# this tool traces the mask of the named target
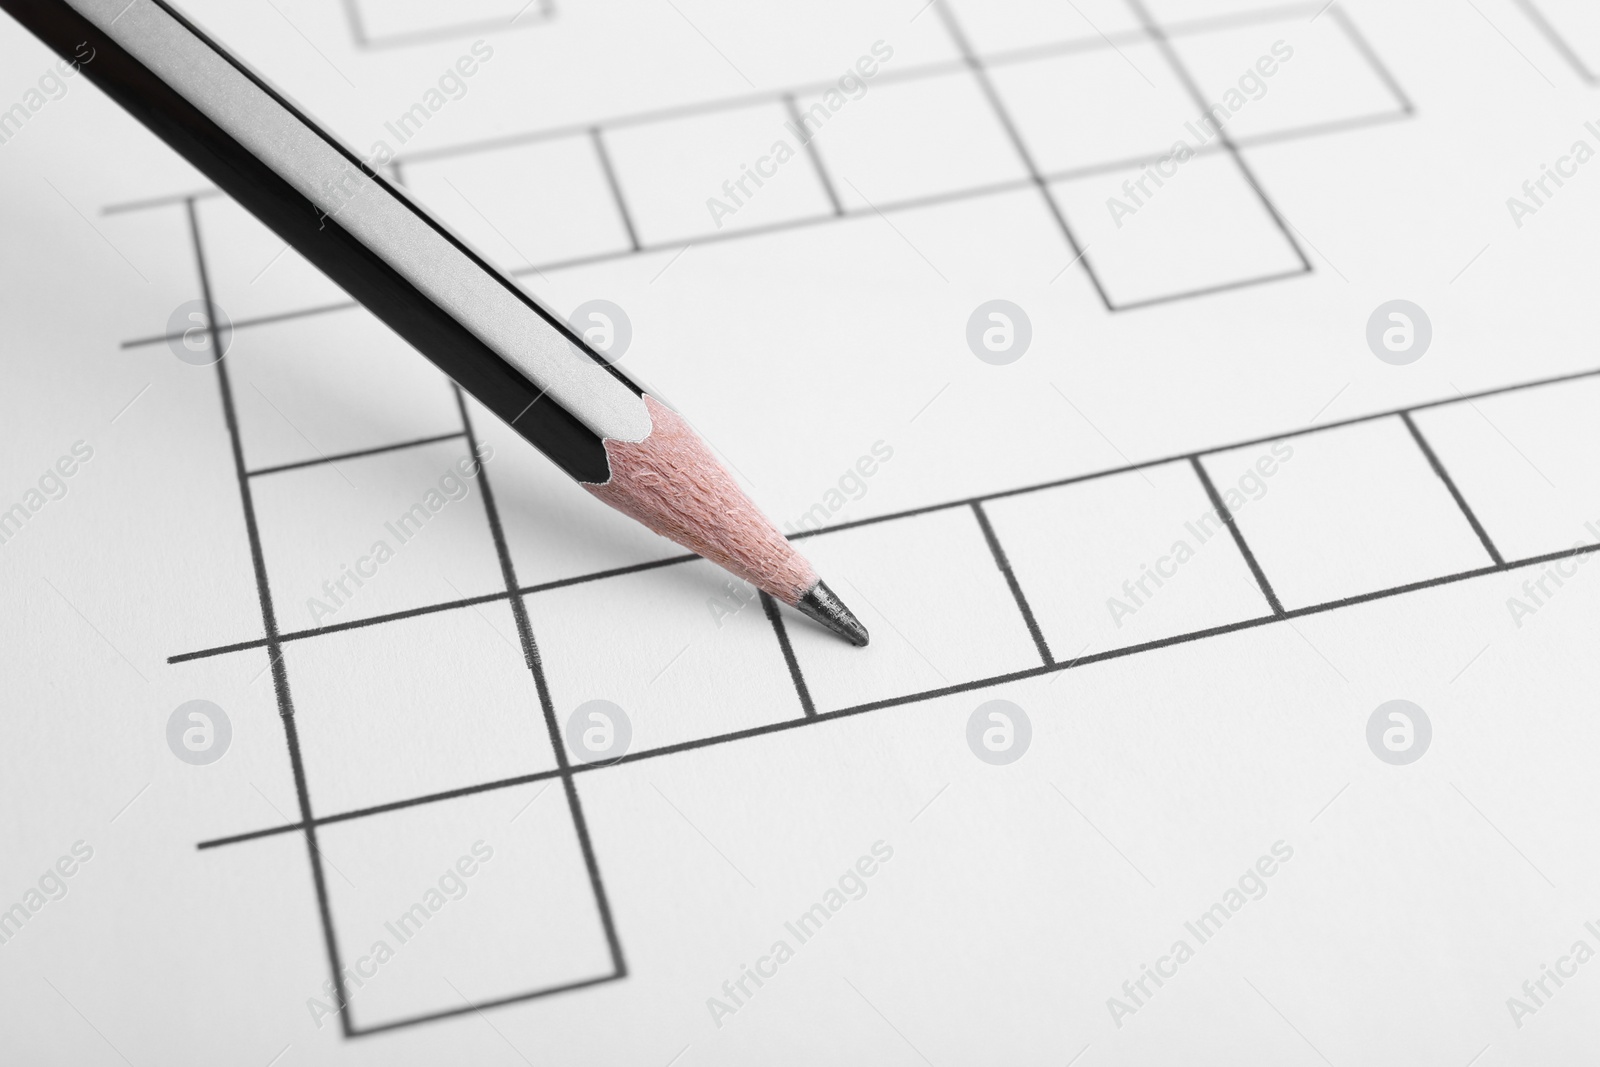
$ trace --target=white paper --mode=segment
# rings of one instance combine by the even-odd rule
[[[407,188],[554,309],[619,344],[621,363],[680,408],[873,633],[855,650],[598,504],[90,85],[10,21],[0,22],[0,275],[8,388],[0,396],[0,648],[10,742],[0,756],[0,1058],[21,1063],[1309,1063],[1563,1063],[1594,1051],[1586,1023],[1600,1004],[1600,872],[1587,849],[1595,726],[1600,360],[1593,343],[1597,25],[1575,2],[1273,4],[1231,0],[820,3],[792,9],[710,2],[429,5],[274,0],[184,9],[364,154],[385,143]],[[219,369],[188,315],[206,293],[233,325]]]

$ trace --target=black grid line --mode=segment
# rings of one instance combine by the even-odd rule
[[[530,0],[526,8],[510,19],[481,20],[451,24],[433,28],[392,33],[374,37],[368,32],[360,10],[361,0],[344,0],[344,7],[352,39],[358,47],[370,50],[428,44],[483,32],[498,31],[542,24],[549,21],[554,15],[554,0]]]
[[[589,133],[598,159],[614,202],[627,234],[632,252],[640,252],[642,248],[633,219],[624,197],[608,151],[605,145],[601,128],[597,126],[590,128]]]
[[[1497,564],[1504,564],[1504,559],[1431,446],[1419,429],[1409,412],[1400,412],[1400,418],[1429,463],[1433,471],[1444,485],[1490,557]]]
[[[99,213],[103,216],[135,212],[164,207],[181,207],[189,202],[213,198],[223,195],[220,189],[212,187],[202,189],[114,203],[103,207]]]
[[[1254,287],[1261,285],[1302,277],[1309,272],[1301,268],[1289,271],[1275,272],[1181,291],[1118,303],[1113,310],[1120,312],[1132,311]]]
[[[549,780],[561,776],[560,768],[546,770],[502,778],[430,793],[399,800],[371,805],[319,817],[314,820],[315,825],[322,826],[395,811],[424,804],[456,799],[486,792]],[[277,827],[246,832],[201,842],[199,848],[204,849],[242,842],[283,832],[289,828],[300,829],[300,822]]]
[[[424,1023],[452,1018],[483,1010],[515,1004],[556,994],[585,989],[615,981],[619,976],[609,974],[545,987],[537,990],[470,1003],[447,1009],[422,1013],[361,1028],[352,1032],[351,1037],[364,1037],[388,1032]]]
[[[338,1004],[346,1005],[348,1000],[337,943],[295,719],[291,692],[278,636],[278,627],[237,416],[225,357],[215,362],[222,406],[232,454],[254,574],[277,707],[284,732],[320,917],[323,925],[324,943]],[[193,201],[188,201],[186,211],[202,298],[206,307],[207,338],[214,352],[218,342],[213,330],[214,316],[209,276],[198,217]],[[340,1025],[345,1037],[351,1034],[348,1013],[340,1012]]]
[[[702,749],[876,711],[994,687],[1199,641],[1207,640],[1489,576],[1600,552],[1599,542],[1421,580],[1330,601],[1246,619],[1078,657],[1068,661],[1034,667],[817,713],[814,717],[783,720],[703,738],[633,751],[611,761],[573,766],[573,775]],[[441,794],[417,797],[321,818],[316,824],[359,818],[365,815],[557,777],[559,771],[546,771],[520,778],[494,781]],[[196,843],[198,849],[207,849],[303,830],[301,823],[290,823]]]
[[[1189,462],[1202,485],[1214,512],[1227,528],[1240,553],[1256,581],[1261,592],[1276,616],[1285,615],[1284,608],[1238,526],[1232,513],[1218,492],[1199,456],[1191,456]]]
[[[495,602],[509,597],[505,590],[418,606],[394,612],[294,631],[281,634],[279,640],[284,643],[451,610]],[[522,587],[515,592],[520,595],[529,595],[691,561],[700,557],[690,554],[681,554],[658,559]],[[223,653],[264,646],[262,638],[231,645],[170,657],[168,663],[177,663]]]
[[[785,109],[790,118],[797,137],[801,137],[801,143],[812,166],[813,171],[826,195],[836,217],[844,217],[845,210],[814,142],[815,136],[804,136],[805,124],[797,105],[795,97],[792,93],[785,93],[782,98]]]
[[[1054,663],[1051,651],[1003,548],[983,507],[981,502],[973,501],[971,509],[984,537],[995,563],[1005,580],[1043,663],[1048,666]]]
[[[1323,8],[1339,25],[1353,45],[1384,84],[1406,115],[1415,114],[1415,106],[1400,85],[1396,77],[1352,19],[1348,16],[1341,6],[1334,4]]]
[[[1575,71],[1586,84],[1595,85],[1598,78],[1576,49],[1554,25],[1534,0],[1514,0],[1549,43]]]
[[[787,632],[787,628],[774,599],[763,591],[760,596],[763,609],[775,632],[784,660],[803,712],[807,718],[815,717],[816,709]]]
[[[460,438],[464,433],[460,430],[399,442],[391,444],[287,463],[252,470],[247,473],[253,477],[299,469],[395,451],[408,449]]]
[[[791,541],[998,500],[1193,460],[1224,452],[1301,437],[1396,416],[1536,388],[1550,387],[1600,376],[1600,367],[1505,385],[1326,422],[1312,426],[1217,445],[1193,452],[1185,452],[988,493],[872,516],[788,535]],[[280,634],[279,644],[421,615],[491,602],[506,597],[504,591],[426,605],[402,611]],[[688,562],[700,558],[693,554],[681,554],[521,587],[517,594],[527,595]],[[252,639],[169,656],[167,662],[173,664],[262,647],[265,639]]]
[[[231,329],[249,328],[305,318],[357,308],[359,304],[353,300],[345,300],[329,304],[319,305],[282,312],[275,312],[230,323]],[[120,346],[123,350],[165,343],[182,338],[182,332],[136,338],[124,341]]]

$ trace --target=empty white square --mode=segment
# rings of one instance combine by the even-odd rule
[[[1271,609],[1188,461],[1139,470],[991,501],[984,505],[1056,660],[1064,663],[1088,655],[1267,615]]]
[[[318,839],[341,962],[350,973],[348,1019],[358,1031],[419,1016],[461,1012],[465,1000],[480,1007],[574,982],[607,978],[614,970],[598,906],[560,781],[542,781],[320,826]],[[326,1002],[318,990],[304,992]]]
[[[1397,416],[1294,437],[1283,442],[1290,450],[1258,499],[1235,512],[1235,521],[1284,608],[1292,610],[1487,566],[1493,563],[1448,491]],[[1203,462],[1220,489],[1252,466],[1260,449],[1253,447],[1206,457]]]
[[[1231,155],[1219,151],[1169,163],[1166,176],[1143,169],[1106,173],[1051,185],[1051,192],[1086,252],[1084,257],[1115,307],[1127,307],[1296,273],[1307,269],[1286,234]]]
[[[638,751],[802,717],[804,712],[774,630],[754,589],[705,561],[697,560],[528,595],[528,610],[541,651],[551,695],[564,731],[574,712],[591,700],[607,700],[624,712],[632,735],[627,751]],[[811,627],[808,621],[790,612],[784,621],[790,631]],[[587,762],[587,751],[567,737],[575,762]]]
[[[1026,181],[1028,172],[972,73],[963,70],[950,74],[870,85],[860,100],[852,100],[820,127],[813,143],[844,207],[855,210],[952,192]],[[801,97],[798,105],[803,109],[815,101]]]
[[[480,478],[463,473],[476,469],[464,438],[261,475],[250,482],[280,630],[287,632],[323,627],[504,590],[504,583],[486,519]]]
[[[307,779],[316,815],[328,815],[552,769],[555,765],[534,682],[517,644],[508,602],[502,600],[475,608],[465,607],[290,641],[282,647]],[[511,635],[508,640],[485,618],[497,616],[496,624]]]
[[[1017,605],[970,508],[962,507],[826,533],[801,541],[803,550],[838,596],[858,615],[873,637],[868,649],[855,648],[817,627],[792,623],[789,629],[802,672],[819,712],[903,696],[1042,665],[1042,660]]]
[[[1445,405],[1416,412],[1413,418],[1503,557],[1510,561],[1545,554],[1600,540],[1600,451],[1592,428],[1600,423],[1600,380],[1590,378]]]

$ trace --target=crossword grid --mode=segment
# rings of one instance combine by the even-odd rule
[[[525,3],[518,2],[513,8],[513,17],[469,22],[458,22],[425,29],[373,36],[368,31],[361,10],[361,5],[372,0],[343,0],[352,36],[356,44],[361,48],[375,49],[424,44],[455,37],[496,30],[504,30],[516,24],[535,25],[549,20],[554,14],[554,0],[529,0]]]
[[[423,166],[460,160],[502,149],[580,138],[591,142],[618,220],[627,237],[626,246],[509,269],[517,277],[629,258],[640,254],[682,250],[690,244],[718,243],[833,222],[1036,189],[1045,209],[1108,312],[1124,312],[1308,274],[1315,270],[1244,158],[1243,149],[1343,132],[1406,119],[1416,112],[1410,100],[1349,17],[1337,5],[1325,11],[1394,102],[1393,109],[1246,136],[1233,136],[1224,128],[1216,140],[1195,147],[1196,157],[1224,156],[1235,169],[1298,264],[1294,269],[1121,302],[1115,302],[1051,188],[1051,184],[1141,168],[1155,162],[1160,154],[1099,160],[1066,169],[1042,171],[990,78],[991,71],[1035,59],[1098,52],[1152,41],[1184,86],[1198,117],[1210,104],[1178,54],[1172,41],[1225,29],[1288,22],[1320,12],[1317,6],[1302,4],[1161,25],[1136,0],[1129,0],[1144,28],[1058,42],[978,56],[943,1],[934,4],[963,59],[879,72],[874,83],[914,82],[966,70],[972,74],[1024,168],[1026,177],[851,208],[841,203],[835,183],[814,140],[806,143],[808,159],[828,206],[827,212],[742,228],[706,231],[686,240],[651,242],[640,239],[633,211],[606,145],[607,135],[642,126],[768,104],[781,107],[792,119],[798,112],[796,99],[828,89],[832,83],[818,83],[612,118],[593,123],[541,130],[403,154],[390,165],[397,180]],[[355,305],[349,300],[234,320],[234,330],[338,311]],[[104,209],[106,214],[153,208],[221,193],[208,190],[114,205]],[[123,348],[166,342],[168,334],[127,340]]]
[[[260,605],[276,701],[283,726],[305,836],[337,1004],[348,1005],[349,1001],[315,826],[289,682],[250,483],[252,472],[248,471],[225,358],[215,363],[241,498]],[[589,986],[626,976],[626,967],[576,789],[523,601],[512,594],[518,586],[486,469],[477,476],[485,512],[506,585],[526,665],[533,677],[545,725],[564,785],[567,804],[589,876],[594,900],[611,955],[612,971],[606,975],[548,986],[481,1004],[362,1029],[353,1024],[348,1006],[338,1014],[345,1037],[373,1033],[409,1024]],[[192,199],[185,205],[202,297],[208,307],[212,304],[210,283],[197,214]],[[462,427],[459,433],[476,450],[475,432],[460,389],[452,383]]]
[[[780,105],[793,122],[798,120],[797,98],[828,89],[828,85],[802,85],[772,93],[753,94],[716,102],[613,119],[583,128],[561,128],[403,155],[394,165],[400,170],[504,148],[579,136],[592,138],[630,248],[523,268],[519,275],[739,237],[1029,188],[1037,189],[1048,214],[1108,312],[1121,312],[1310,273],[1314,268],[1244,158],[1241,147],[1320,134],[1404,118],[1413,113],[1412,104],[1350,19],[1335,7],[1329,15],[1394,100],[1394,109],[1330,124],[1309,126],[1254,138],[1234,138],[1223,125],[1215,142],[1197,146],[1196,155],[1225,155],[1298,263],[1295,269],[1120,302],[1111,295],[1087,248],[1050,187],[1052,183],[1143,167],[1155,162],[1159,155],[1099,160],[1065,170],[1045,171],[991,76],[991,70],[1050,56],[1092,52],[1152,42],[1185,90],[1196,119],[1213,105],[1173,45],[1174,40],[1229,28],[1288,22],[1317,12],[1314,6],[1302,5],[1181,22],[1166,26],[1153,19],[1140,0],[1126,0],[1142,25],[1139,30],[980,55],[945,2],[932,4],[961,58],[956,62],[932,63],[901,71],[882,70],[879,82],[905,82],[937,77],[964,69],[971,74],[1026,174],[1024,178],[847,209],[814,138],[804,145],[829,211],[736,231],[706,230],[688,239],[653,244],[641,242],[623,189],[606,150],[605,135],[637,126],[767,104]]]
[[[527,783],[560,779],[613,963],[610,973],[364,1027],[355,1026],[348,1009],[339,1016],[346,1037],[361,1036],[621,979],[628,973],[576,786],[578,774],[1035,677],[1443,585],[1594,552],[1600,543],[1508,561],[1502,556],[1412,417],[1415,411],[1466,403],[1484,397],[1600,376],[1600,368],[1477,392],[1043,483],[879,516],[795,535],[799,539],[954,509],[970,509],[1038,652],[1039,666],[819,712],[789,640],[784,619],[769,596],[760,598],[803,712],[797,718],[635,751],[603,763],[572,765],[567,756],[524,598],[546,591],[684,563],[697,557],[684,555],[528,586],[518,584],[486,469],[479,474],[488,526],[505,582],[505,591],[307,630],[279,632],[250,484],[254,477],[458,438],[476,448],[476,435],[460,389],[451,384],[462,422],[458,432],[250,471],[246,465],[225,359],[216,364],[262,612],[265,637],[171,656],[169,664],[260,648],[267,650],[301,815],[298,821],[197,843],[201,850],[294,832],[304,833],[332,976],[341,1004],[348,1001],[317,835],[318,827]],[[557,768],[322,816],[313,815],[282,647],[286,642],[502,600],[510,602],[525,663],[532,677],[546,731],[557,760]],[[985,509],[985,503],[1174,463],[1187,463],[1226,526],[1256,582],[1268,612],[1248,619],[1064,660],[1052,653]],[[1484,566],[1293,609],[1286,610],[1214,484],[1203,460],[1233,449],[1287,440],[1381,419],[1399,419],[1483,546],[1489,562]],[[193,199],[185,204],[203,300],[210,301],[210,284]]]
[[[198,843],[202,850],[296,831],[305,837],[330,971],[341,1004],[349,1000],[316,830],[322,826],[536,781],[560,779],[612,963],[608,973],[364,1027],[355,1025],[348,1010],[339,1014],[345,1037],[360,1036],[616,980],[628,974],[576,785],[580,773],[1028,678],[1584,552],[1592,547],[1505,562],[1409,416],[1412,411],[1472,399],[1459,398],[1335,422],[1280,436],[1292,437],[1386,417],[1400,417],[1483,543],[1491,562],[1488,566],[1286,611],[1212,482],[1203,460],[1224,450],[1281,439],[1264,438],[842,524],[796,537],[823,536],[858,527],[960,508],[970,511],[1032,641],[1039,665],[932,689],[819,711],[777,605],[763,594],[761,604],[798,700],[799,714],[792,719],[635,751],[603,765],[569,762],[525,599],[543,592],[683,563],[696,557],[684,555],[525,586],[518,582],[486,469],[480,475],[486,521],[504,580],[504,590],[314,629],[279,631],[251,486],[255,477],[456,439],[475,449],[477,438],[464,398],[452,383],[461,428],[451,432],[308,460],[248,470],[225,359],[216,364],[263,620],[263,637],[171,656],[169,664],[260,648],[266,648],[299,807],[298,821]],[[314,815],[282,647],[291,641],[507,600],[557,766],[547,770],[330,814]],[[1176,462],[1186,463],[1223,521],[1258,586],[1269,613],[1232,623],[1064,660],[1053,653],[985,506],[993,501]],[[1226,134],[1199,152],[1227,157],[1302,266],[1294,272],[1173,294],[1136,305],[1112,301],[1050,188],[1051,182],[1126,168],[1149,160],[1108,160],[1070,171],[1042,173],[989,76],[990,69],[1031,58],[1144,42],[1155,44],[1201,112],[1208,105],[1171,39],[1229,26],[1258,24],[1312,13],[1305,5],[1162,27],[1138,2],[1130,0],[1142,29],[980,58],[943,2],[935,5],[962,59],[884,74],[884,80],[912,80],[967,70],[976,81],[1028,172],[1018,181],[850,210],[841,203],[823,156],[808,143],[810,163],[831,207],[828,215],[695,239],[720,240],[880,212],[1034,188],[1109,312],[1310,272],[1312,268],[1242,156],[1242,147],[1345,130],[1410,116],[1412,105],[1340,9],[1328,12],[1393,96],[1396,110],[1245,138]],[[544,131],[407,157],[395,170],[541,140],[578,135],[590,139],[629,241],[625,249],[523,269],[522,274],[678,247],[641,241],[606,143],[606,133],[635,125],[777,100],[793,118],[807,86],[775,93],[622,118],[581,128]],[[108,208],[114,212],[181,203],[185,209],[202,298],[211,306],[212,290],[195,203],[215,190]],[[343,303],[235,321],[235,329],[351,307]],[[1474,397],[1600,374],[1596,371],[1478,393]],[[353,26],[361,38],[357,0],[348,0]],[[124,348],[166,340],[155,337],[126,342]]]

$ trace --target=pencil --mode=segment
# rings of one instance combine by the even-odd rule
[[[684,419],[592,349],[586,341],[381,175],[382,158],[362,160],[306,116],[304,112],[162,0],[0,0],[4,9],[437,366],[601,501],[716,564],[859,646],[868,642],[867,630],[749,498]]]

